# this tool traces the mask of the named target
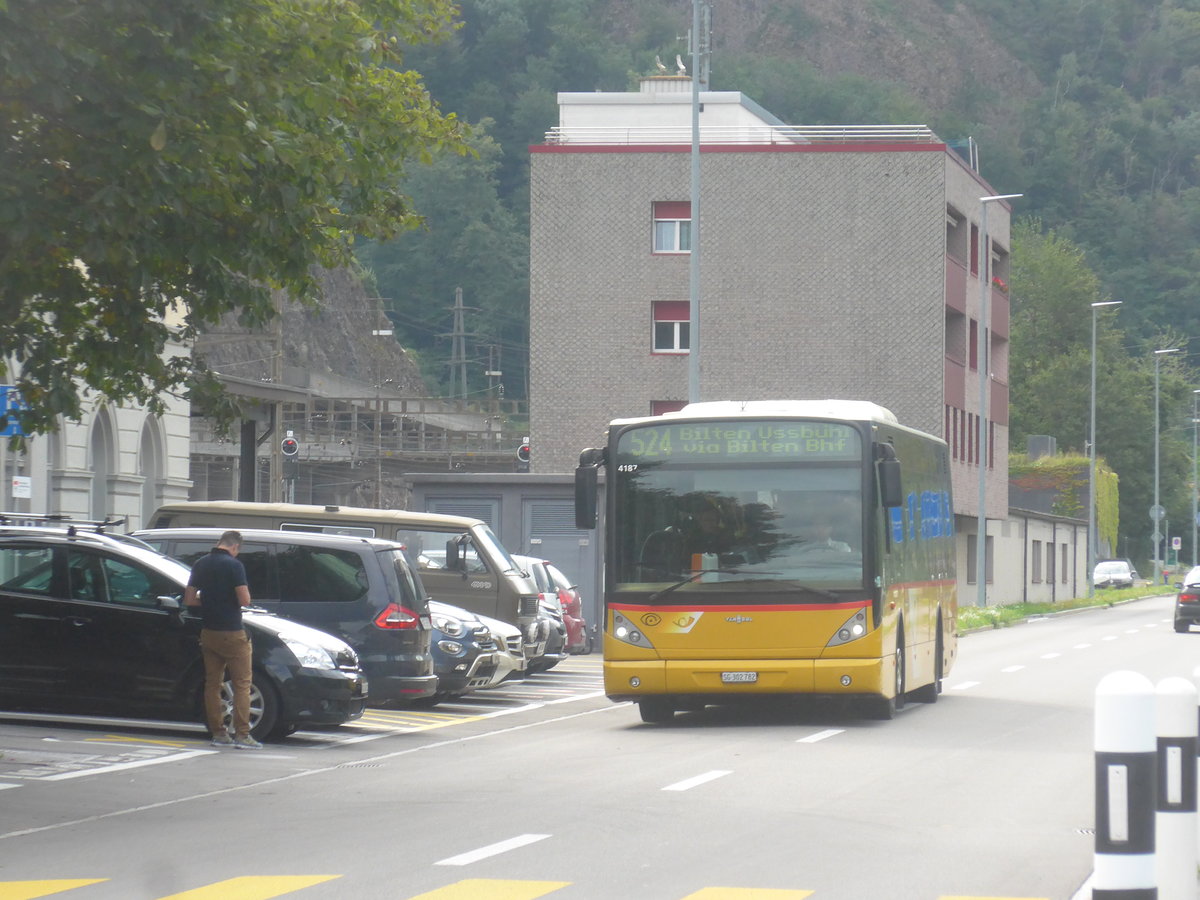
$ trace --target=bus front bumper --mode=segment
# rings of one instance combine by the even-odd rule
[[[646,696],[676,695],[715,698],[762,694],[794,694],[843,696],[864,694],[890,696],[895,682],[893,657],[882,659],[772,660],[688,660],[604,661],[604,683],[606,696],[615,701],[635,701]]]

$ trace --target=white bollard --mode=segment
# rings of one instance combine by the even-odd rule
[[[1097,900],[1157,900],[1155,881],[1155,792],[1156,778],[1155,687],[1144,675],[1122,670],[1103,677],[1096,690],[1095,757],[1096,832],[1092,899]]]
[[[1197,688],[1190,680],[1180,677],[1169,677],[1160,681],[1156,688],[1157,794],[1155,823],[1156,879],[1159,900],[1197,900],[1197,769],[1195,761],[1197,750]]]

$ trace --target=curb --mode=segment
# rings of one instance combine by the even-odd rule
[[[960,631],[957,636],[963,637],[968,635],[1026,624],[1030,622],[1060,617],[1072,614],[1110,609],[1114,607],[1151,599],[1159,599],[1173,596],[1175,592],[1171,591],[1163,594],[1155,594],[1107,602],[1091,606],[1085,606],[1031,615],[1024,618],[1008,622],[1000,622]]]

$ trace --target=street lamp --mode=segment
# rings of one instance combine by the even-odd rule
[[[1154,438],[1154,501],[1151,511],[1151,517],[1154,524],[1153,541],[1154,585],[1160,584],[1162,562],[1160,556],[1160,542],[1162,538],[1160,527],[1164,512],[1159,502],[1160,434],[1159,399],[1160,357],[1166,354],[1180,352],[1180,348],[1154,350],[1155,372],[1155,399]]]
[[[1200,565],[1200,559],[1197,555],[1197,533],[1200,522],[1197,507],[1197,493],[1200,488],[1198,477],[1197,454],[1197,428],[1200,423],[1198,416],[1198,406],[1197,402],[1200,397],[1200,389],[1193,390],[1193,478],[1191,494],[1192,506],[1192,567]]]
[[[1096,492],[1096,348],[1097,314],[1098,308],[1120,305],[1122,301],[1091,302],[1092,314],[1090,395],[1089,468],[1089,513],[1087,561],[1088,598],[1095,596],[1094,573],[1098,548],[1097,535]]]
[[[987,606],[986,587],[986,474],[988,457],[987,438],[989,372],[989,300],[991,288],[990,265],[991,256],[987,225],[988,206],[991,202],[1020,198],[1024,194],[981,196],[981,228],[979,252],[979,278],[981,286],[980,316],[977,339],[978,346],[977,357],[979,376],[979,408],[977,445],[979,449],[978,514],[976,559],[977,607]]]

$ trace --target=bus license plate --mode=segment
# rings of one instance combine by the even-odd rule
[[[734,683],[755,683],[757,680],[757,672],[722,672],[721,675],[722,682],[727,684]]]

